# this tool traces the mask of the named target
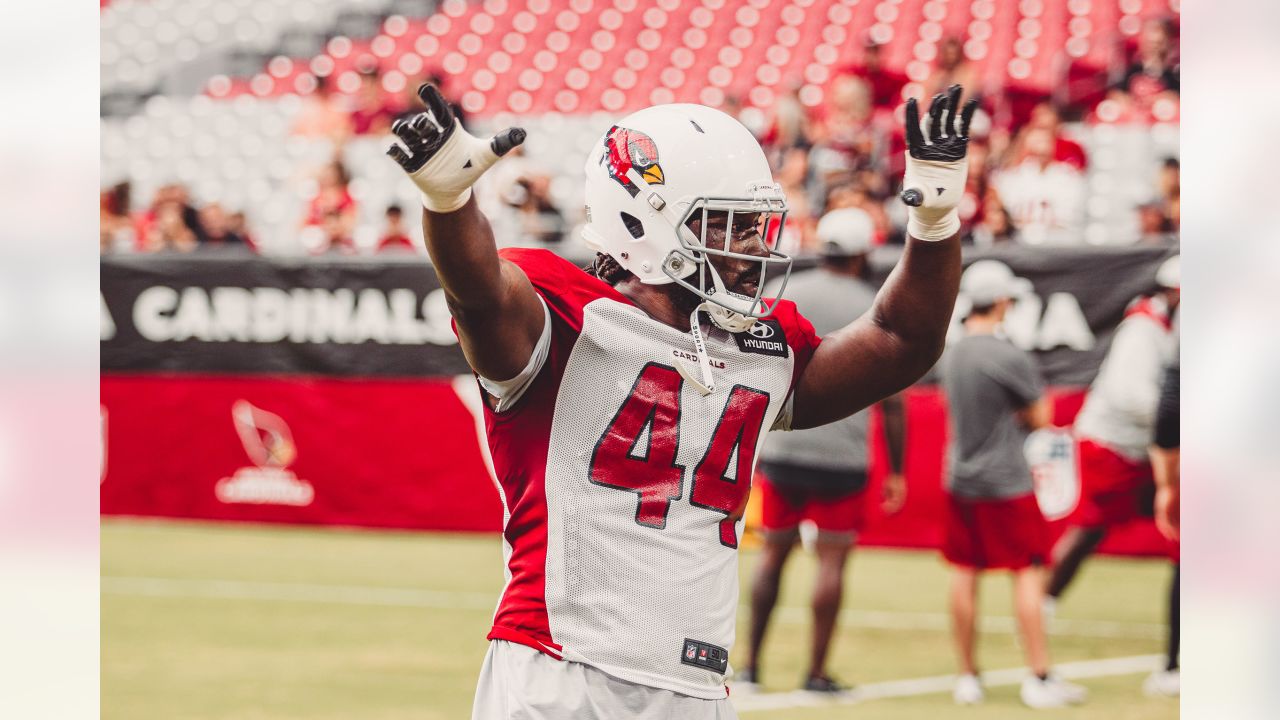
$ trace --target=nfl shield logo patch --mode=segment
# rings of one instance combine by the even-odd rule
[[[685,655],[687,659],[692,660],[694,659],[697,651],[697,646],[693,644],[688,644],[686,650]]]

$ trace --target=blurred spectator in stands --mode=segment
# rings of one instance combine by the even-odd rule
[[[827,213],[838,209],[855,208],[863,211],[872,219],[875,231],[871,241],[873,245],[885,244],[891,233],[891,222],[885,211],[882,200],[865,181],[869,177],[865,172],[859,174],[851,181],[835,185],[829,189],[826,195],[825,209]]]
[[[1015,242],[1018,238],[1010,214],[1000,201],[997,194],[992,189],[987,195],[987,199],[983,204],[981,216],[979,222],[973,225],[968,237],[967,241],[978,247],[990,247],[997,244]]]
[[[990,195],[990,146],[986,137],[971,135],[968,157],[969,161],[969,173],[966,179],[965,190],[958,209],[962,227],[970,227],[983,218],[985,203]]]
[[[1177,240],[1171,220],[1166,214],[1164,203],[1159,199],[1153,198],[1139,204],[1136,209],[1138,217],[1139,233],[1139,243],[1156,245],[1176,244]]]
[[[100,193],[100,252],[127,252],[136,249],[137,237],[133,221],[129,214],[131,202],[131,184],[125,180]]]
[[[342,162],[335,159],[321,168],[316,179],[317,191],[308,204],[306,213],[302,219],[301,228],[307,231],[306,238],[310,250],[317,252],[353,247],[351,240],[357,218],[358,207],[348,188],[350,176]]]
[[[204,232],[204,237],[201,241],[201,247],[241,246],[251,250],[254,249],[248,242],[247,238],[239,233],[234,229],[231,217],[219,202],[212,202],[207,204],[199,210],[199,219]]]
[[[973,97],[981,97],[983,89],[976,67],[964,55],[962,40],[955,36],[948,36],[938,46],[936,64],[925,81],[923,97],[927,107],[928,99],[938,93],[945,92],[952,84],[960,84]]]
[[[391,124],[398,114],[398,107],[383,91],[380,75],[375,69],[361,73],[361,84],[355,98],[355,106],[350,115],[352,132],[357,135],[389,133]]]
[[[166,228],[165,235],[183,239],[189,231],[196,243],[202,242],[204,235],[204,231],[199,221],[198,212],[191,202],[187,188],[179,183],[168,183],[157,188],[149,208],[134,217],[135,231],[140,250],[149,251],[160,249],[152,246],[153,230],[163,214],[168,222],[175,213],[184,227],[186,232],[180,232],[170,224]]]
[[[385,224],[376,248],[377,254],[388,251],[395,252],[414,252],[415,248],[410,238],[405,231],[403,221],[403,211],[399,205],[393,204],[386,208],[385,215]]]
[[[1087,183],[1082,173],[1071,166],[1054,160],[1055,143],[1052,132],[1044,128],[1033,128],[1023,138],[1020,159],[1006,169],[993,175],[992,181],[1002,205],[1008,209],[1022,242],[1029,244],[1066,244],[1082,242]]]
[[[196,234],[185,222],[183,216],[183,205],[175,199],[161,201],[156,207],[144,241],[146,252],[161,252],[168,251],[189,252],[195,250],[199,244]]]
[[[908,80],[905,75],[884,66],[883,61],[882,45],[873,40],[868,33],[865,39],[863,56],[860,62],[849,65],[840,70],[840,74],[845,74],[860,78],[869,86],[872,105],[878,108],[895,108],[903,102],[901,93]]]
[[[230,214],[228,220],[228,226],[229,230],[245,240],[247,246],[257,252],[258,245],[248,227],[247,217],[243,211],[237,211]]]
[[[352,127],[351,118],[344,101],[332,91],[330,80],[322,76],[316,76],[316,88],[312,93],[304,97],[302,106],[294,120],[292,131],[294,135],[313,138],[328,138],[339,144],[345,141],[351,133]]]
[[[852,75],[842,75],[832,83],[824,109],[822,122],[817,125],[814,135],[819,146],[842,153],[847,157],[850,168],[854,170],[878,165],[887,144],[887,135],[874,123],[871,88],[867,81]]]
[[[788,82],[784,90],[774,103],[772,125],[761,140],[762,145],[782,151],[801,145],[808,145],[812,138],[812,119],[808,110],[799,97],[800,82]]]
[[[816,219],[809,187],[810,176],[809,149],[802,146],[795,146],[782,153],[778,169],[774,174],[775,180],[781,187],[788,202],[788,213],[776,249],[789,254],[805,254],[817,251],[814,235]]]
[[[325,252],[336,252],[344,254],[354,254],[356,250],[352,232],[353,228],[341,212],[336,210],[326,211],[319,228],[322,232],[319,245],[312,251],[318,254]]]
[[[1015,157],[1019,155],[1027,133],[1039,129],[1047,130],[1052,134],[1054,141],[1053,159],[1083,172],[1087,167],[1087,156],[1083,146],[1061,133],[1061,117],[1059,111],[1051,102],[1041,102],[1034,107],[1028,122],[1019,133],[1013,144],[1011,151]]]
[[[732,93],[727,93],[720,109],[743,124],[760,142],[764,142],[763,138],[768,134],[771,129],[768,118],[758,108],[744,106],[741,97]],[[770,155],[771,159],[777,159],[770,153],[771,147],[765,147],[766,153]]]
[[[1164,212],[1170,223],[1172,232],[1178,232],[1180,228],[1180,162],[1177,158],[1169,157],[1163,161],[1157,180],[1157,188],[1164,207]]]
[[[550,177],[539,174],[530,174],[519,178],[505,191],[504,200],[515,212],[517,238],[516,245],[531,245],[559,243],[563,238],[566,226],[563,215],[550,198]]]
[[[1115,84],[1116,89],[1126,92],[1140,105],[1149,106],[1157,96],[1167,92],[1177,94],[1180,86],[1180,70],[1176,45],[1173,41],[1173,28],[1171,22],[1165,19],[1156,18],[1147,21],[1140,36],[1137,55]]]

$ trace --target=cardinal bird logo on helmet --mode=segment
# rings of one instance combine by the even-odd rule
[[[604,140],[606,152],[601,162],[608,167],[610,176],[617,181],[634,197],[640,192],[640,188],[628,177],[628,170],[635,169],[648,185],[664,185],[664,174],[658,163],[658,149],[652,138],[641,132],[614,125],[607,133]]]

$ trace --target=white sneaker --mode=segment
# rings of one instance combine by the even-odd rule
[[[1081,686],[1070,683],[1051,675],[1047,679],[1043,680],[1033,675],[1028,677],[1022,682],[1020,695],[1022,702],[1031,708],[1038,709],[1059,708],[1084,702],[1087,697],[1087,690]]]
[[[974,705],[982,703],[986,697],[979,679],[976,675],[965,674],[958,677],[953,691],[954,702],[959,705]]]
[[[1143,688],[1145,694],[1154,697],[1180,697],[1180,672],[1177,668],[1172,670],[1160,670],[1153,673],[1144,681]]]

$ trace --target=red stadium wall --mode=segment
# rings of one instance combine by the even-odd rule
[[[273,377],[103,374],[101,384],[104,444],[101,507],[103,514],[460,531],[497,531],[501,524],[501,507],[482,452],[475,417],[464,398],[472,394],[470,379],[345,379],[303,376]],[[944,400],[936,388],[920,387],[907,393],[907,455],[908,503],[898,515],[883,516],[872,502],[864,545],[934,548],[940,542],[947,423]],[[1113,533],[1102,551],[1123,554],[1162,554],[1164,544],[1149,521]],[[1056,422],[1068,424],[1080,406],[1080,392],[1056,392]],[[872,492],[878,494],[885,467],[885,451],[874,428]]]
[[[444,530],[493,531],[501,527],[502,509],[480,453],[474,421],[447,379],[384,380],[380,379],[286,378],[103,375],[101,389],[105,447],[100,505],[103,514]],[[259,412],[251,427],[235,414],[246,402]]]

